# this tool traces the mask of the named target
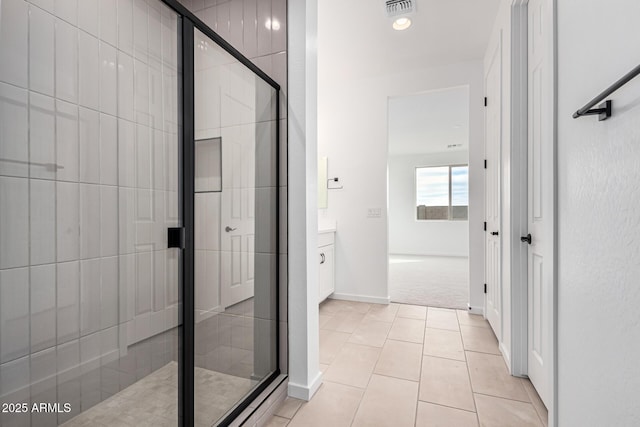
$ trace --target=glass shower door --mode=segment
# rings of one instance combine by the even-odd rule
[[[213,425],[228,417],[265,381],[277,371],[277,203],[278,197],[277,174],[277,134],[276,91],[268,84],[196,28],[194,36],[195,134],[195,371],[195,424]]]

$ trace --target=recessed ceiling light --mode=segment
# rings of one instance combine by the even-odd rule
[[[399,31],[408,29],[411,25],[412,23],[410,19],[406,17],[400,17],[395,20],[393,24],[393,29],[394,29]]]

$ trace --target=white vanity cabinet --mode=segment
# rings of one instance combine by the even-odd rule
[[[324,300],[335,291],[335,230],[330,230],[328,231],[320,231],[318,235],[318,260],[319,266],[318,270],[319,278],[318,284],[319,294],[319,303]]]

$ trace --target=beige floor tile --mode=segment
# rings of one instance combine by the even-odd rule
[[[341,350],[323,376],[324,380],[362,388],[366,387],[376,364],[381,350],[373,347],[362,345],[346,343]]]
[[[326,372],[326,371],[329,367],[331,365],[325,364],[320,364],[319,368],[322,373]]]
[[[335,357],[340,351],[345,343],[349,338],[351,334],[340,332],[324,330],[320,330],[320,363],[329,364],[333,361]]]
[[[325,322],[322,328],[329,330],[334,330],[340,332],[353,333],[357,328],[361,322],[365,315],[361,313],[338,313],[333,316],[329,321]]]
[[[420,344],[401,341],[389,340],[385,343],[375,368],[374,373],[393,377],[415,381],[419,381],[420,377],[422,358],[422,345]]]
[[[358,327],[349,338],[350,343],[367,345],[377,347],[382,347],[392,326],[392,322],[385,322],[370,320],[365,317]]]
[[[484,394],[527,402],[530,401],[527,393],[520,378],[514,377],[509,374],[508,369],[502,356],[482,353],[468,352],[466,354],[472,385],[473,392]]]
[[[546,427],[548,424],[548,411],[544,404],[540,398],[536,390],[529,379],[523,378],[521,380],[524,387],[542,423]]]
[[[274,416],[263,426],[266,427],[284,427],[288,425],[290,420],[286,418],[283,418],[278,416]]]
[[[442,309],[438,309],[430,307],[429,306],[427,314],[427,321],[426,326],[429,328],[445,329],[450,330],[459,331],[458,319],[455,310]]]
[[[364,314],[368,312],[372,304],[358,302],[341,300],[333,299],[326,299],[320,306],[320,314],[330,314],[345,313],[359,313]]]
[[[354,387],[328,382],[324,383],[310,402],[303,404],[289,424],[289,427],[346,427],[350,426],[360,403],[364,391]]]
[[[471,314],[465,310],[457,310],[458,321],[460,325],[464,325],[481,327],[490,328],[490,326],[487,320],[482,317],[484,316]]]
[[[397,317],[394,321],[388,336],[389,339],[419,343],[423,343],[425,327],[425,321],[421,320]]]
[[[352,426],[356,427],[375,426],[414,427],[415,418],[418,388],[418,383],[384,376],[373,375],[369,385],[366,390]]]
[[[498,346],[498,342],[491,328],[476,327],[472,326],[463,325],[459,328],[462,334],[463,343],[465,350],[479,352],[495,354],[501,355]]]
[[[371,320],[387,322],[393,322],[396,316],[399,309],[399,305],[392,303],[387,305],[383,304],[373,304],[367,314],[366,319]]]
[[[291,419],[299,409],[303,402],[302,400],[296,399],[291,397],[287,397],[282,403],[279,407],[273,414],[285,418]]]
[[[411,318],[421,320],[426,320],[427,308],[428,307],[412,305],[405,304],[401,304],[398,310],[397,317]]]
[[[319,317],[319,325],[322,330],[324,326],[327,322],[328,322],[332,320],[334,317],[334,315],[324,314],[320,314]]]
[[[448,407],[424,402],[418,402],[418,406],[416,423],[416,427],[478,427],[478,422],[476,413]]]
[[[481,427],[543,427],[532,404],[517,401],[479,394],[475,394],[479,421]]]
[[[475,411],[472,392],[467,369],[466,362],[428,356],[424,356],[422,370],[419,399],[424,401],[471,411]]]
[[[423,354],[427,355],[465,361],[465,355],[460,332],[442,329],[426,328]]]

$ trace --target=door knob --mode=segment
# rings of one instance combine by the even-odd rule
[[[234,231],[238,228],[231,228],[230,226],[226,226],[225,229],[226,232],[228,232]]]
[[[523,236],[520,238],[521,242],[525,242],[529,244],[529,246],[532,242],[532,238],[531,234],[526,235],[528,236]]]
[[[491,235],[498,236],[499,234],[499,232],[497,231],[493,231],[495,232],[491,232]]]
[[[325,255],[324,253],[319,254],[321,255],[321,260],[320,264],[324,264],[326,260]]]

